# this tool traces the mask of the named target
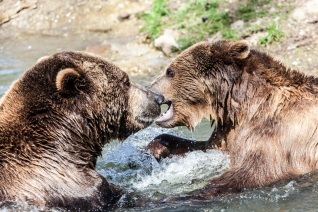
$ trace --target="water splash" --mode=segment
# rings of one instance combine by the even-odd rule
[[[124,187],[128,189],[138,190],[149,197],[158,198],[167,195],[171,195],[182,194],[203,187],[211,177],[218,175],[228,168],[229,161],[228,157],[219,151],[214,150],[190,152],[183,157],[179,157],[167,158],[158,163],[156,159],[150,154],[143,149],[156,135],[163,133],[178,134],[171,130],[150,127],[130,137],[123,143],[115,142],[105,147],[104,151],[104,155],[98,162],[97,170],[108,180],[113,183]]]
[[[158,164],[155,158],[145,151],[144,148],[154,137],[162,133],[170,133],[176,135],[179,133],[172,130],[151,127],[131,136],[124,142],[115,141],[106,145],[103,151],[103,157],[99,158],[97,166],[97,170],[110,182],[126,188],[128,192],[139,195],[143,198],[146,197],[154,201],[164,198],[165,196],[181,194],[204,186],[207,180],[223,172],[228,166],[228,157],[216,150],[210,150],[206,152],[198,151],[189,153],[184,157],[176,157],[165,159]],[[317,191],[318,185],[317,181],[318,177],[318,172],[303,177],[297,180],[279,184],[269,187],[245,191],[241,193],[228,196],[215,200],[207,201],[185,202],[174,202],[165,204],[149,206],[146,208],[119,208],[118,211],[224,211],[279,211],[283,210],[302,211],[309,211],[315,208],[318,201]],[[45,209],[27,205],[26,203],[16,202],[11,205],[4,206],[0,208],[1,211],[45,211]],[[62,211],[57,208],[49,210],[52,211]],[[123,205],[125,205],[125,198],[123,198]]]

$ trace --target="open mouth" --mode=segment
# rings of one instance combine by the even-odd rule
[[[156,121],[156,123],[159,123],[168,121],[172,119],[174,115],[174,109],[173,105],[171,101],[168,101],[162,104],[167,104],[168,106],[168,107],[167,111],[160,116]]]

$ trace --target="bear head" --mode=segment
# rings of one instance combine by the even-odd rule
[[[220,98],[219,95],[222,97],[222,101],[226,101],[226,93],[232,83],[240,76],[245,59],[249,56],[250,50],[249,44],[245,41],[234,42],[228,41],[220,41],[215,43],[207,42],[201,42],[191,47],[184,51],[167,67],[165,72],[160,76],[150,85],[150,89],[165,96],[165,102],[169,107],[167,111],[155,122],[160,126],[168,128],[178,126],[186,126],[191,130],[205,117],[209,119],[213,118],[217,120],[220,111],[218,108]],[[221,102],[223,105],[225,102]]]
[[[36,65],[29,70],[18,80],[12,86],[0,101],[0,146],[9,147],[14,145],[13,149],[4,150],[2,154],[7,154],[12,151],[17,155],[24,155],[41,157],[40,151],[47,152],[52,150],[52,154],[66,155],[71,154],[85,163],[89,163],[94,168],[97,156],[101,154],[102,146],[111,139],[123,139],[135,132],[150,125],[160,113],[160,106],[161,96],[153,93],[130,81],[128,75],[115,65],[96,56],[81,52],[63,52],[47,57],[41,58]]]

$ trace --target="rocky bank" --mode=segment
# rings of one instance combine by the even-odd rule
[[[64,50],[63,46],[69,46],[69,42],[77,42],[73,50],[84,50],[98,54],[115,63],[132,75],[147,76],[147,79],[153,79],[171,60],[176,54],[165,55],[161,50],[163,45],[175,45],[172,35],[166,32],[166,38],[160,41],[156,48],[140,31],[143,21],[138,18],[141,13],[151,9],[153,1],[149,0],[93,0],[89,1],[79,0],[58,1],[40,0],[0,0],[0,36],[1,54],[5,54],[9,49],[2,47],[9,43],[22,43],[32,40],[34,48],[44,49],[53,44],[52,38],[56,38],[55,45],[61,44],[60,50]],[[283,1],[279,0],[278,4],[288,3],[292,9],[282,27],[286,34],[281,42],[272,44],[264,49],[291,67],[309,74],[318,75],[318,0],[293,0]],[[255,34],[247,38],[258,49],[257,41],[259,34]],[[225,0],[230,4],[234,4],[238,0]],[[174,5],[182,4],[183,1],[174,1]]]

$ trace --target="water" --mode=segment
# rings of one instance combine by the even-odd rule
[[[125,188],[131,196],[155,202],[167,196],[184,194],[190,191],[201,188],[205,185],[208,180],[224,172],[229,167],[229,160],[227,156],[216,150],[210,150],[206,152],[198,151],[189,153],[184,157],[177,157],[166,159],[158,163],[153,156],[146,152],[144,148],[155,136],[164,133],[169,133],[199,140],[205,140],[209,137],[211,130],[208,121],[203,121],[193,133],[182,127],[173,129],[162,129],[154,125],[127,138],[125,142],[114,141],[106,145],[103,150],[103,156],[97,161],[97,171],[110,182]],[[149,204],[143,207],[115,209],[119,211],[317,211],[318,197],[318,185],[317,181],[318,173],[314,173],[289,182],[278,184],[274,186],[244,192],[210,201],[178,202],[163,204]],[[26,35],[13,41],[3,39],[0,43],[0,98],[8,90],[11,83],[20,76],[42,56],[65,50],[83,50],[91,41],[93,37],[63,37]],[[1,211],[41,211],[42,209],[19,202],[2,208]],[[145,85],[151,81],[151,77],[135,75],[133,80]]]
[[[210,150],[206,152],[198,151],[189,153],[184,157],[167,158],[158,163],[155,158],[144,150],[145,146],[150,142],[153,137],[164,132],[166,133],[177,134],[176,132],[171,130],[161,129],[154,127],[150,127],[129,137],[124,143],[114,142],[106,145],[104,149],[104,156],[98,161],[97,169],[103,176],[111,182],[127,188],[142,191],[144,195],[152,198],[159,199],[166,195],[175,195],[184,193],[202,187],[211,176],[219,174],[226,169],[229,161],[227,156],[216,150]]]

